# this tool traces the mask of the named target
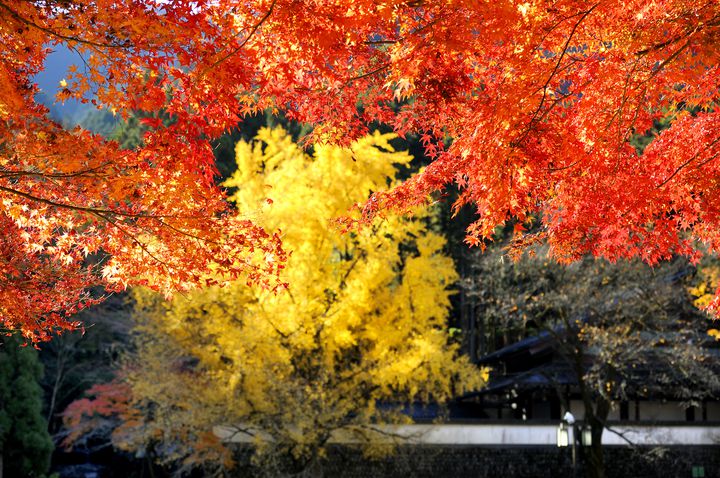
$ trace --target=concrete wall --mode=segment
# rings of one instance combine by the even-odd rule
[[[430,445],[489,446],[556,446],[558,424],[497,423],[495,424],[423,424],[377,427],[405,439],[400,441],[409,444]],[[627,445],[628,440],[637,445],[714,445],[720,443],[720,428],[698,425],[659,426],[643,425],[619,425],[611,430],[605,430],[602,438],[604,445]],[[233,434],[230,430],[217,427],[215,431],[216,435],[228,442],[247,443],[253,439],[247,434]],[[334,435],[334,442],[350,444],[359,442],[355,437],[339,432]]]
[[[407,437],[411,443],[440,445],[489,445],[504,446],[557,445],[557,425],[509,424],[495,424],[491,425],[479,424],[441,424],[439,425],[411,425],[394,428],[397,433]],[[720,428],[694,425],[680,426],[660,426],[625,425],[612,428],[616,433],[606,429],[603,434],[603,443],[607,445],[626,445],[627,441],[621,437],[623,436],[636,445],[709,445],[720,444]]]

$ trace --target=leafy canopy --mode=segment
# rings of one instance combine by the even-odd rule
[[[720,116],[715,107],[720,76],[717,44],[720,25],[720,3],[679,0],[588,1],[584,0],[415,1],[399,0],[243,0],[158,2],[154,0],[76,0],[70,2],[3,0],[0,4],[0,194],[2,217],[3,322],[31,336],[56,325],[67,326],[56,313],[82,301],[82,287],[98,281],[118,287],[144,281],[169,290],[197,283],[211,260],[222,265],[234,277],[246,273],[259,282],[275,272],[277,244],[253,223],[233,221],[212,181],[212,152],[208,142],[236,124],[241,116],[271,108],[284,110],[289,118],[316,125],[312,138],[347,144],[365,133],[371,121],[389,124],[397,133],[418,132],[434,161],[425,171],[389,193],[378,193],[365,206],[368,219],[387,206],[406,211],[453,182],[462,190],[455,206],[472,205],[479,217],[468,231],[468,243],[477,244],[498,224],[515,217],[522,222],[541,214],[546,237],[556,257],[570,260],[589,253],[613,259],[638,256],[651,264],[678,254],[696,257],[695,241],[706,242],[713,253],[720,243],[720,212],[716,203]],[[82,131],[62,131],[34,101],[33,74],[43,68],[47,45],[62,43],[78,52],[78,63],[61,83],[57,98],[85,98],[125,116],[131,111],[166,112],[174,119],[170,125],[153,116],[144,121],[150,128],[142,148],[131,153]],[[639,154],[629,141],[661,119],[670,124]],[[100,272],[82,268],[83,258],[101,248],[114,257]],[[26,299],[35,288],[48,294]],[[220,232],[234,240],[218,242]]]

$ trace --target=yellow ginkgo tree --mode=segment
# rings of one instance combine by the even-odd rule
[[[442,402],[459,393],[482,386],[486,372],[473,366],[449,341],[447,321],[453,284],[457,278],[452,260],[443,253],[444,239],[429,229],[430,216],[420,211],[412,217],[386,216],[362,228],[341,235],[334,221],[375,192],[393,184],[398,167],[406,167],[412,157],[391,147],[392,135],[374,133],[345,148],[317,144],[309,155],[282,129],[262,129],[253,143],[240,142],[236,147],[237,171],[226,183],[239,210],[254,212],[253,220],[269,230],[281,229],[284,247],[290,254],[282,277],[290,286],[278,294],[242,283],[223,287],[212,286],[168,301],[144,291],[135,292],[139,324],[137,359],[127,373],[135,397],[140,397],[152,412],[145,426],[153,429],[150,435],[157,451],[165,443],[178,441],[197,454],[202,454],[210,430],[222,430],[225,438],[250,442],[257,457],[279,457],[284,466],[301,467],[322,455],[328,443],[338,439],[359,444],[386,443],[387,423],[410,421],[399,409],[421,401]],[[167,446],[164,451],[181,449]]]

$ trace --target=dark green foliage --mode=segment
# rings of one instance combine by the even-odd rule
[[[275,115],[267,112],[244,118],[238,127],[220,137],[213,142],[213,148],[220,181],[227,179],[236,168],[235,159],[235,145],[241,140],[250,141],[256,136],[259,129],[263,127],[271,127],[282,126],[296,141],[311,131],[311,127],[288,119],[281,115]],[[125,121],[120,123],[109,132],[93,129],[83,124],[86,128],[107,136],[120,144],[121,148],[128,149],[134,149],[142,144],[144,135],[148,128],[140,122],[143,118],[156,116],[157,115],[141,112],[136,112]],[[164,118],[164,125],[172,124],[171,118],[161,113],[160,117]]]
[[[154,114],[145,112],[136,112],[125,121],[121,121],[115,129],[107,137],[118,142],[121,148],[126,149],[134,149],[142,145],[144,135],[148,130],[148,126],[141,124],[142,118],[162,117],[164,125],[169,125],[172,121],[168,115],[163,113]]]
[[[143,136],[147,128],[140,124],[139,118],[135,116],[131,116],[128,120],[120,124],[113,132],[110,138],[118,142],[121,148],[126,149],[133,149],[141,145],[143,141]]]
[[[636,149],[639,154],[642,154],[646,147],[664,130],[671,126],[672,116],[668,116],[658,120],[654,120],[652,128],[643,134],[635,134],[630,140],[630,144]]]
[[[106,137],[112,136],[114,131],[118,129],[121,124],[121,118],[106,110],[101,110],[93,109],[87,111],[85,115],[79,120],[78,125],[85,129]]]
[[[44,475],[49,469],[53,443],[47,429],[47,424],[42,415],[42,391],[38,382],[42,377],[43,369],[36,352],[31,346],[23,346],[21,340],[14,337],[1,337],[0,342],[0,451],[2,455],[4,477],[38,477]]]
[[[261,127],[281,127],[290,133],[290,134],[296,142],[311,131],[311,127],[288,119],[281,115],[274,115],[268,111],[267,112],[244,118],[238,127],[217,139],[213,143],[213,149],[216,160],[216,166],[220,174],[222,180],[229,178],[236,168],[235,157],[235,145],[242,140],[248,142],[252,141]]]

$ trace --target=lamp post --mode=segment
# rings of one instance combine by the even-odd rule
[[[590,426],[584,425],[581,434],[581,441],[583,446],[591,446],[592,444],[592,430]]]
[[[574,430],[573,426],[575,422],[575,416],[568,410],[564,415],[557,430],[557,447],[567,447],[570,442],[572,443],[572,457],[573,477],[576,477],[576,443]],[[573,428],[572,436],[570,436],[570,428]]]
[[[561,422],[557,430],[557,447],[567,447],[569,443],[569,434],[564,422]]]

